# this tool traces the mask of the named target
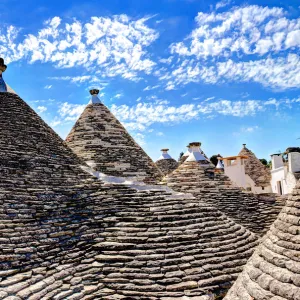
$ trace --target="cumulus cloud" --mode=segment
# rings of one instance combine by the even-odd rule
[[[197,24],[197,28],[191,32],[187,41],[183,42],[175,43],[171,45],[171,53],[186,56],[193,56],[205,58],[212,56],[222,56],[226,57],[234,53],[241,54],[255,54],[262,55],[268,52],[285,50],[292,47],[300,47],[300,18],[296,19],[287,19],[285,11],[281,8],[273,7],[273,8],[250,5],[251,6],[235,7],[228,11],[221,13],[212,12],[208,13],[199,12],[195,20]]]
[[[231,82],[256,82],[270,88],[278,89],[299,88],[300,80],[300,66],[298,53],[300,46],[300,18],[292,19],[288,18],[288,13],[279,7],[263,7],[254,5],[236,7],[221,13],[214,11],[207,13],[199,12],[195,19],[197,26],[183,41],[171,44],[170,49],[172,59],[177,61],[166,71],[162,69],[156,72],[160,80],[166,82],[165,87],[168,89],[183,84],[203,82],[210,84],[222,83],[227,81]],[[223,1],[218,4],[218,8],[222,7]]]
[[[121,105],[112,105],[111,110],[116,117],[121,121],[128,130],[133,131],[146,131],[153,123],[172,125],[177,123],[188,122],[200,118],[211,118],[217,115],[230,116],[237,117],[254,116],[258,113],[267,111],[269,109],[282,107],[285,108],[291,108],[292,103],[300,103],[300,98],[288,99],[275,99],[271,98],[266,101],[258,100],[235,101],[227,100],[222,100],[205,102],[205,101],[199,104],[185,104],[177,107],[170,105],[168,101],[157,101],[153,103],[139,103],[135,106]],[[249,132],[259,128],[253,127],[245,128],[245,132]]]
[[[92,17],[89,22],[84,23],[76,20],[71,23],[67,23],[58,17],[55,17],[45,22],[44,27],[35,34],[28,34],[23,41],[17,41],[20,30],[12,26],[0,30],[0,54],[5,54],[7,62],[16,61],[22,59],[28,59],[30,63],[40,62],[44,63],[49,62],[60,68],[82,67],[88,70],[93,69],[104,77],[110,77],[119,76],[132,80],[138,80],[140,71],[150,75],[155,63],[150,59],[146,50],[149,45],[158,38],[159,34],[154,30],[150,28],[146,25],[147,18],[132,19],[125,15],[118,15],[111,17]],[[87,77],[82,80],[87,80]]]
[[[38,106],[37,109],[39,113],[43,113],[43,112],[47,111],[47,107],[43,106]]]
[[[61,118],[65,121],[73,121],[77,120],[85,108],[86,106],[84,103],[83,105],[77,104],[73,104],[66,102],[64,102],[60,107],[58,111],[59,114]]]
[[[226,62],[219,62],[209,66],[193,60],[186,60],[166,75],[163,79],[168,80],[165,86],[176,85],[185,85],[192,82],[196,83],[200,82],[204,82],[208,84],[215,84],[225,82],[255,82],[274,89],[280,89],[297,88],[300,84],[300,56],[292,53],[284,57],[270,58],[237,62],[229,58]]]

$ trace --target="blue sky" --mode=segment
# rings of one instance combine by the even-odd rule
[[[295,0],[283,1],[270,0],[250,1],[157,0],[39,1],[0,0],[0,55],[5,58],[8,68],[3,77],[6,81],[64,139],[89,100],[89,88],[99,88],[101,99],[114,113],[154,160],[159,157],[161,148],[168,147],[175,159],[190,141],[201,141],[206,154],[236,155],[245,143],[260,158],[269,158],[270,154],[284,150],[290,146],[300,146],[299,110],[300,98],[300,2]]]

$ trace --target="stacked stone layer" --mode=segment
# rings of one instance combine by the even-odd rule
[[[241,224],[255,233],[261,235],[265,233],[269,228],[278,215],[284,204],[284,201],[278,200],[271,197],[267,199],[263,198],[259,198],[250,193],[244,193],[238,187],[234,186],[228,177],[223,174],[215,174],[213,169],[200,166],[199,162],[189,162],[185,161],[180,167],[167,177],[167,185],[171,188],[176,191],[187,193],[192,193],[195,197],[212,205],[237,222]]]
[[[82,172],[80,165],[84,164],[49,127],[41,120],[31,108],[17,96],[9,93],[0,93],[0,265],[0,299],[11,300],[30,299],[187,299],[198,299],[210,289],[217,293],[222,293],[228,289],[252,253],[257,238],[250,232],[201,200],[184,195],[160,190],[139,191],[122,185],[104,184]]]
[[[113,115],[105,105],[98,103],[88,105],[70,132],[66,140],[70,148],[80,157],[96,170],[109,175],[123,177],[135,177],[148,183],[156,183],[163,175],[150,158],[134,140],[118,120]]]
[[[282,211],[260,244],[240,275],[238,279],[225,298],[225,300],[243,300],[247,299],[264,300],[300,300],[300,241],[299,237],[300,227],[300,185],[299,181],[297,185]]]
[[[245,173],[254,181],[257,186],[264,187],[270,186],[271,177],[271,173],[269,169],[260,162],[260,161],[255,155],[252,151],[245,147],[239,152],[238,156],[239,155],[248,156],[248,157],[249,158],[244,160],[245,169]]]
[[[161,171],[163,175],[167,175],[176,170],[178,166],[178,162],[174,159],[159,159],[161,160],[157,160],[155,164]]]

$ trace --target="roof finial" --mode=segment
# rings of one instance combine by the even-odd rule
[[[187,161],[199,161],[203,163],[203,162],[208,165],[209,161],[205,156],[203,152],[200,148],[201,144],[200,142],[193,142],[189,144],[190,146],[191,153],[186,160]]]
[[[158,160],[165,159],[172,159],[172,158],[168,153],[169,149],[168,148],[165,148],[161,149],[162,153]]]
[[[246,148],[246,144],[243,144],[243,148]]]
[[[102,103],[100,99],[98,98],[99,90],[97,89],[91,89],[90,92],[91,96],[92,94],[92,98],[89,103],[90,104],[98,104]]]
[[[2,77],[2,73],[7,69],[7,67],[4,63],[4,59],[0,57],[0,92],[7,92],[7,87],[5,83],[5,82]]]

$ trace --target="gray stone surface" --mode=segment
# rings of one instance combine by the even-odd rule
[[[108,175],[123,177],[136,177],[141,181],[148,183],[155,183],[164,176],[151,159],[129,134],[123,126],[115,117],[103,103],[88,104],[84,111],[70,132],[66,139],[69,147],[81,158],[97,171],[104,173]]]
[[[235,284],[230,290],[224,300],[243,300],[247,299],[264,300],[300,300],[300,237],[300,182],[299,182],[278,217],[262,240],[262,241],[238,278]]]
[[[244,147],[239,153],[238,155],[242,155],[249,156],[247,157],[249,158],[244,160],[245,169],[245,173],[254,181],[257,186],[264,187],[270,186],[271,177],[271,173],[269,168],[263,165],[253,152],[246,147]]]
[[[106,300],[121,299],[204,299],[208,288],[217,293],[222,293],[230,287],[257,244],[256,238],[251,232],[227,217],[215,208],[205,202],[186,195],[152,189],[145,191],[138,191],[120,184],[105,184],[82,171],[80,165],[84,164],[51,129],[36,114],[30,107],[17,96],[9,93],[0,93],[0,273],[0,299],[102,299]]]
[[[198,199],[212,205],[234,220],[260,236],[267,232],[267,231],[278,215],[285,202],[283,198],[277,198],[273,195],[264,195],[256,196],[251,193],[245,193],[239,188],[233,185],[229,178],[225,174],[214,173],[214,169],[209,167],[201,166],[199,162],[191,162],[185,161],[173,172],[166,177],[166,182],[169,187],[176,191],[186,193],[192,193]]]

